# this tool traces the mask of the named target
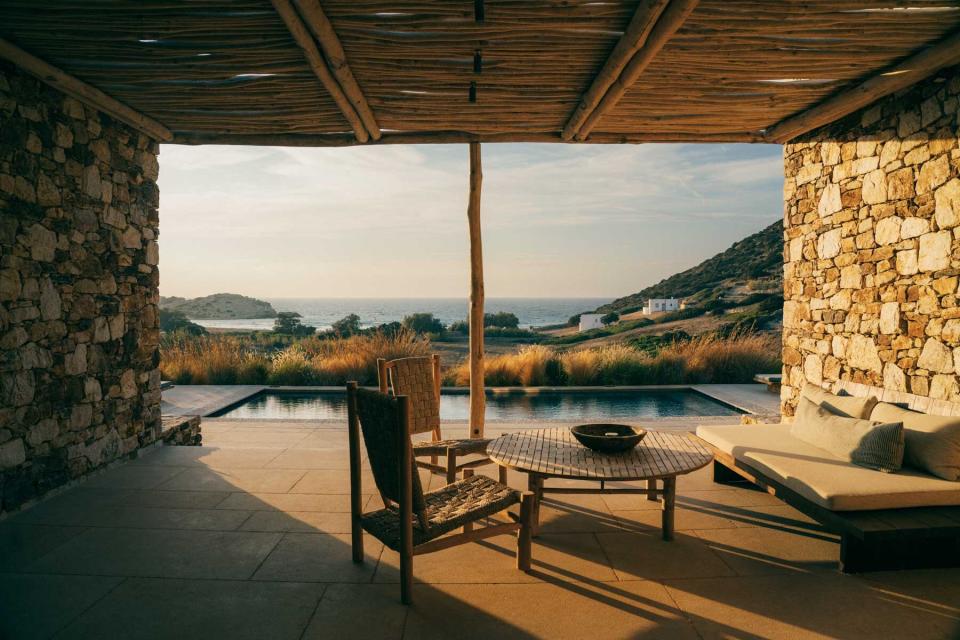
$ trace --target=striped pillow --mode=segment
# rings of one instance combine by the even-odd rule
[[[904,454],[904,430],[902,422],[883,423],[840,416],[806,398],[801,396],[790,432],[796,438],[826,451],[838,458],[861,466],[886,472],[896,472],[902,467]]]

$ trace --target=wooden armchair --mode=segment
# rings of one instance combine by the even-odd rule
[[[424,494],[413,460],[408,421],[408,399],[358,388],[356,381],[347,384],[351,495],[352,561],[363,563],[363,530],[400,554],[401,601],[410,605],[412,598],[412,566],[413,556],[516,531],[518,536],[516,558],[518,570],[529,571],[531,562],[531,527],[535,499],[532,493],[522,493],[487,477],[465,472],[464,479]],[[375,482],[380,493],[388,504],[384,509],[362,513],[361,461],[360,440],[361,431]],[[516,504],[520,505],[518,514],[508,512],[510,522],[492,524],[479,529],[473,529],[473,523],[505,510]],[[461,533],[447,535],[461,528]]]
[[[478,438],[443,439],[440,424],[440,400],[441,380],[439,355],[402,358],[390,361],[378,359],[378,375],[380,392],[408,396],[409,415],[408,419],[411,435],[432,433],[432,440],[413,443],[413,454],[415,458],[430,457],[430,461],[417,460],[416,465],[445,475],[448,484],[454,482],[460,471],[494,463],[486,454],[486,448],[491,440]],[[506,469],[501,467],[499,471],[500,481],[506,485]],[[473,455],[481,456],[458,464],[458,458]],[[438,456],[445,456],[445,464],[438,464]]]

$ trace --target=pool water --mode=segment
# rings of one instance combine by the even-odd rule
[[[556,392],[533,394],[500,394],[487,396],[486,415],[487,420],[515,421],[528,420],[577,420],[592,421],[616,418],[623,419],[705,416],[734,416],[742,412],[690,389],[587,392],[570,393]],[[244,419],[289,419],[346,420],[346,397],[344,393],[321,392],[288,392],[278,393],[264,392],[238,405],[215,414],[218,417]],[[467,420],[469,416],[469,396],[465,394],[442,394],[441,399],[441,419],[446,420]]]

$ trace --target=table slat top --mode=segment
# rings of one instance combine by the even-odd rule
[[[533,430],[505,435],[491,441],[486,452],[498,464],[516,470],[554,477],[613,481],[618,480],[624,481],[671,477],[688,473],[707,465],[713,458],[712,453],[688,434],[650,431],[635,449],[621,454],[605,454],[593,451],[579,443],[567,428]]]

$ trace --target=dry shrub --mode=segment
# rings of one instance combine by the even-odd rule
[[[193,336],[178,334],[164,337],[161,347],[161,378],[181,384],[255,384],[300,385],[341,385],[352,379],[368,385],[376,382],[376,361],[378,357],[393,359],[401,357],[428,355],[430,351],[429,341],[417,337],[414,333],[404,330],[392,336],[380,333],[344,338],[310,338],[280,350],[268,356],[256,338],[241,336]]]
[[[486,384],[493,386],[535,386],[564,384],[576,386],[607,385],[652,385],[750,382],[756,373],[780,370],[780,344],[773,335],[734,335],[728,338],[706,336],[672,344],[653,356],[625,344],[613,344],[600,347],[579,349],[557,354],[542,345],[523,348],[517,353],[489,357],[486,362]],[[469,362],[462,362],[447,373],[444,383],[459,386],[469,385]],[[560,374],[551,372],[551,368],[560,369]]]
[[[761,334],[742,334],[724,338],[704,336],[689,341],[677,343],[663,350],[661,356],[682,360],[685,368],[685,383],[747,383],[752,381],[754,374],[767,372],[779,371],[782,366],[781,357],[781,346],[774,336]]]
[[[581,349],[561,354],[561,361],[567,377],[568,384],[575,386],[588,386],[598,384],[599,376],[600,359],[598,349]]]
[[[552,350],[542,345],[522,346],[517,353],[492,356],[485,359],[485,384],[491,386],[543,386],[559,383],[551,378],[551,363],[556,361],[556,356]],[[446,372],[444,379],[445,383],[457,386],[469,386],[469,361],[464,361]]]

